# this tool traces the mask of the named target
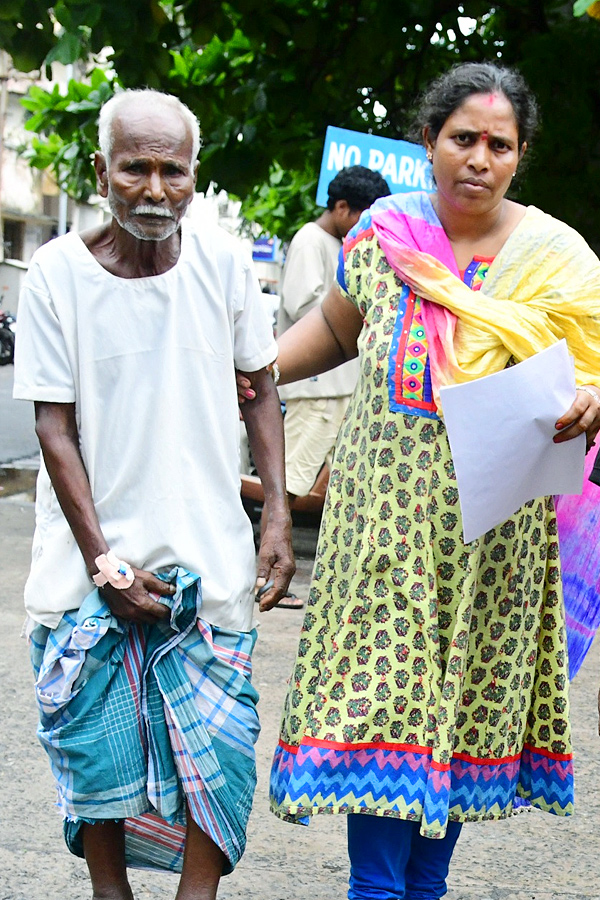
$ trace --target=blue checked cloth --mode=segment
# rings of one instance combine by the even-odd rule
[[[257,632],[241,633],[220,629],[202,620],[200,578],[178,567],[161,578],[176,585],[176,594],[161,601],[171,608],[170,619],[155,625],[131,625],[114,617],[96,589],[89,594],[79,609],[65,614],[55,630],[37,624],[30,635],[31,658],[36,678],[35,692],[40,714],[39,737],[50,758],[68,847],[73,853],[82,856],[81,824],[124,818],[127,865],[181,871],[185,835],[186,802],[196,822],[221,849],[229,861],[224,873],[231,871],[244,853],[246,829],[256,783],[254,744],[258,738],[257,692],[251,683],[251,656]]]

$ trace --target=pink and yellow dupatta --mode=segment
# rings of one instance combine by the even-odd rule
[[[524,217],[492,263],[481,291],[472,292],[460,279],[453,251],[427,194],[415,193],[382,198],[370,208],[373,229],[388,261],[401,279],[421,297],[434,395],[439,409],[439,388],[446,384],[467,381],[502,370],[513,357],[518,363],[565,337],[573,356],[578,384],[600,383],[600,261],[577,232],[534,207],[528,207]],[[557,505],[568,632],[571,676],[575,676],[600,624],[600,559],[596,563],[600,534],[599,488],[586,481],[582,497],[560,499]]]

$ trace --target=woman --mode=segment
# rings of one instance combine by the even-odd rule
[[[600,326],[593,318],[600,293],[600,263],[582,239],[562,222],[505,198],[536,125],[536,104],[518,72],[471,62],[454,68],[432,84],[421,105],[422,135],[436,183],[436,194],[397,195],[376,202],[345,240],[338,280],[323,305],[282,337],[278,362],[285,381],[313,375],[361,352],[361,376],[338,439],[307,612],[288,694],[271,779],[272,811],[288,821],[305,822],[316,813],[348,813],[351,900],[436,900],[444,894],[450,858],[463,822],[505,818],[525,804],[566,816],[572,809],[572,760],[568,717],[567,664],[555,511],[551,497],[528,502],[508,521],[465,546],[454,469],[438,401],[440,385],[482,376],[522,360],[565,336],[575,360],[578,388],[573,404],[556,424],[558,443],[585,432],[590,446],[600,426],[600,395],[593,376],[600,371]]]

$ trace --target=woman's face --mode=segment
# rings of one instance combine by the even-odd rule
[[[447,119],[435,140],[431,137],[428,127],[424,129],[425,146],[431,156],[439,201],[449,209],[468,214],[483,214],[490,211],[502,201],[526,147],[525,143],[519,148],[517,124],[511,102],[502,93],[484,94],[471,94]]]

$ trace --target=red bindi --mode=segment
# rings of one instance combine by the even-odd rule
[[[481,134],[481,141],[483,141],[487,142],[488,140],[488,133],[487,131],[483,131]]]

